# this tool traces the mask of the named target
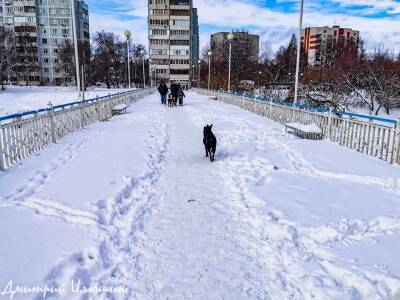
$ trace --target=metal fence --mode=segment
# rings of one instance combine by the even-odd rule
[[[115,94],[97,98],[54,106],[49,103],[49,107],[45,109],[7,116],[0,118],[0,170],[4,170],[32,154],[41,150],[47,146],[60,140],[69,134],[83,128],[87,125],[95,122],[108,120],[112,115],[112,109],[115,105],[124,104],[128,105],[152,93],[154,89],[146,89]]]
[[[386,161],[390,163],[400,164],[400,121],[390,120],[369,116],[357,115],[329,110],[323,110],[299,105],[295,107],[286,105],[272,101],[264,101],[249,97],[220,92],[197,89],[198,92],[212,97],[217,100],[230,104],[238,106],[243,109],[271,119],[282,124],[293,122],[301,123],[305,125],[314,123],[322,129],[325,138],[357,151]]]

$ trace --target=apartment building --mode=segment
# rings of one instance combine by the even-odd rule
[[[232,60],[239,59],[243,58],[243,53],[247,53],[251,61],[257,62],[259,58],[259,44],[260,39],[258,35],[251,34],[246,31],[240,31],[236,30],[238,31],[233,31],[234,38],[232,41]],[[211,35],[211,39],[210,44],[212,51],[213,49],[215,59],[220,60],[227,60],[229,53],[229,43],[228,36],[230,32],[219,32]]]
[[[172,83],[179,83],[185,87],[190,87],[191,67],[191,63],[193,47],[192,41],[193,35],[193,28],[192,24],[193,13],[192,0],[149,0],[148,4],[149,14],[148,24],[149,26],[149,45],[151,62],[150,67],[153,73],[153,78],[158,80],[163,79],[167,82]]]
[[[324,27],[310,27],[303,29],[302,36],[302,44],[307,62],[309,66],[317,67],[326,65],[330,60],[335,47],[346,45],[346,43],[353,42],[357,47],[360,40],[360,32],[349,28],[342,28],[339,26],[334,26],[332,27],[326,26]]]
[[[199,42],[200,44],[199,37],[199,29],[198,16],[198,12],[197,8],[193,8],[192,11],[192,19],[191,17],[192,25],[192,29],[191,34],[192,32],[191,42],[192,40],[191,47],[191,62],[192,66],[197,65],[199,58]]]
[[[40,68],[38,60],[37,29],[37,22],[35,10],[36,8],[35,0],[14,1],[10,0],[0,0],[0,29],[12,33],[15,38],[15,45],[14,64],[12,72],[8,72],[8,76],[10,81],[20,84],[38,84],[40,81]]]
[[[83,0],[0,0],[0,27],[15,34],[16,40],[16,64],[8,76],[10,81],[16,84],[25,85],[57,85],[73,83],[74,78],[69,78],[64,72],[58,58],[60,46],[68,39],[73,44],[73,27],[72,14],[75,13],[77,24],[78,40],[90,42],[88,8]],[[75,1],[75,11],[73,11],[73,1]]]

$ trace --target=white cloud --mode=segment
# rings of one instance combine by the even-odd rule
[[[261,36],[261,40],[268,40],[275,50],[280,45],[287,42],[290,38],[291,34],[297,32],[298,20],[298,14],[291,12],[282,12],[266,6],[267,1],[233,0],[194,0],[194,6],[198,8],[199,12],[201,47],[205,46],[209,42],[210,34],[218,31],[239,28],[247,28]],[[320,1],[312,0],[306,1],[306,8],[304,18],[304,26],[322,26],[335,24],[360,30],[367,47],[372,48],[377,45],[382,44],[395,51],[400,50],[399,16],[395,14],[400,11],[400,3],[392,0],[330,0],[343,8],[368,5],[368,8],[363,8],[359,16],[353,16],[354,11],[336,13],[329,11],[329,6],[321,7]],[[116,12],[112,10],[103,12],[91,13],[91,31],[101,30],[113,31],[122,34],[125,29],[131,29],[135,41],[147,45],[147,0],[113,0]],[[373,13],[382,12],[390,13],[390,16],[379,18],[370,18],[364,15],[369,11]],[[299,5],[297,0],[280,0],[292,4],[294,9]],[[105,0],[98,0],[92,4],[99,7]]]

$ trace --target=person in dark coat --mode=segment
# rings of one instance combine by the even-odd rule
[[[178,92],[178,95],[179,105],[183,105],[183,99],[185,96],[185,92],[184,94],[183,90],[181,86]]]
[[[180,84],[173,83],[170,88],[172,97],[177,100],[178,98],[178,93],[180,88]]]
[[[161,104],[165,104],[166,106],[167,102],[168,88],[168,87],[163,80],[162,80],[158,88],[158,90],[161,96]]]

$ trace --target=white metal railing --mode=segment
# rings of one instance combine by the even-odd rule
[[[243,109],[271,119],[282,124],[293,122],[304,124],[316,123],[323,131],[325,138],[357,151],[386,161],[390,163],[400,164],[400,122],[392,126],[384,125],[370,121],[364,121],[352,118],[346,118],[333,113],[332,111],[324,112],[311,111],[306,109],[278,104],[271,101],[261,101],[246,97],[220,92],[196,89],[199,93],[213,97],[213,99],[237,106]]]
[[[1,118],[4,124],[0,124],[0,170],[5,170],[19,161],[41,150],[47,146],[60,140],[69,134],[83,128],[87,125],[95,122],[108,120],[112,115],[112,109],[115,105],[122,104],[128,105],[154,92],[154,89],[145,89],[116,94],[98,98],[56,106],[49,104],[49,108],[40,110],[26,114],[19,114]]]

